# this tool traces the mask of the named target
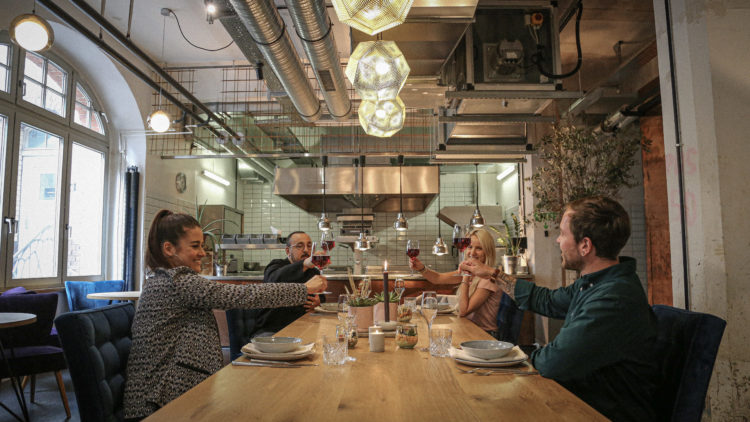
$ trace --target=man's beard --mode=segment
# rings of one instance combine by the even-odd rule
[[[565,255],[561,253],[561,260],[562,260],[561,264],[563,269],[567,270],[571,270],[580,271],[583,266],[583,261],[580,257],[576,257],[579,259],[570,260],[566,259]]]

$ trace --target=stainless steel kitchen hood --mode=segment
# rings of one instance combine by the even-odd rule
[[[365,208],[370,208],[375,212],[398,212],[400,207],[399,186],[399,168],[392,166],[359,168],[349,167],[326,167],[326,212],[336,213],[349,208],[359,208],[363,203]],[[278,195],[309,212],[314,213],[323,212],[323,168],[297,168],[277,168],[275,173],[274,194]],[[403,212],[423,212],[439,192],[439,170],[437,166],[404,166],[402,170]],[[362,177],[364,196],[363,202],[360,194]]]

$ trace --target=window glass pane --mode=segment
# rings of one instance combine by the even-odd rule
[[[43,82],[44,60],[42,57],[35,55],[31,53],[27,52],[25,58],[24,75],[33,79],[41,83]]]
[[[89,116],[90,110],[82,105],[76,102],[74,112],[74,122],[85,127],[89,127],[90,123],[90,119]]]
[[[87,107],[91,107],[91,103],[87,94],[86,93],[79,84],[76,84],[76,97],[75,101],[82,104]]]
[[[40,107],[44,106],[43,105],[42,94],[42,86],[28,78],[24,78],[25,88],[25,92],[22,99]]]
[[[1,65],[0,66],[0,91],[9,92],[9,82],[8,78],[9,76],[9,72],[6,68]]]
[[[64,101],[63,97],[54,91],[47,88],[45,100],[45,108],[61,116],[64,116]]]
[[[95,112],[92,113],[91,125],[91,129],[101,134],[104,134],[104,130],[103,127],[99,113]]]
[[[18,180],[16,196],[16,219],[19,225],[13,236],[13,265],[12,274],[14,279],[56,277],[58,268],[60,193],[62,138],[52,134],[22,123],[18,161]]]
[[[8,121],[6,116],[0,114],[0,157],[5,157],[6,151],[7,129],[8,131],[7,123]],[[4,173],[5,175],[4,166],[5,160],[0,158],[0,192],[4,192]],[[0,209],[3,209],[2,206],[3,195],[0,195]]]
[[[66,84],[66,73],[59,67],[53,63],[48,61],[46,84],[47,84],[47,87],[51,88],[60,93],[65,92]]]
[[[104,180],[104,170],[105,158],[103,153],[74,143],[72,149],[69,221],[67,276],[98,275],[102,273],[101,263]]]
[[[9,56],[10,50],[8,45],[6,44],[0,44],[0,64],[8,65],[9,63]]]

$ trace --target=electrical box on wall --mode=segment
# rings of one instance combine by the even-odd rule
[[[536,3],[527,7],[495,7],[477,9],[474,22],[448,62],[441,75],[441,80],[444,84],[456,86],[458,90],[471,89],[482,89],[486,85],[486,89],[552,89],[559,81],[548,78],[539,71],[539,66],[547,73],[555,74],[560,72],[559,36],[553,6],[540,6]]]

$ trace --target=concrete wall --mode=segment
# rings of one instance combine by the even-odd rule
[[[746,139],[750,128],[747,111],[750,100],[750,82],[746,70],[750,64],[750,53],[745,47],[750,41],[750,4],[743,1],[708,1],[672,0],[671,7],[674,47],[676,90],[672,89],[664,2],[654,0],[663,109],[672,250],[674,306],[685,306],[683,280],[688,279],[688,301],[690,310],[710,313],[728,320],[708,394],[704,420],[747,420],[750,416],[750,336],[747,329],[747,315],[750,309],[747,281],[750,277],[750,262],[747,258],[749,248],[750,222],[746,217],[750,204],[747,163],[750,159],[750,147]],[[678,132],[682,157],[685,203],[680,205],[676,150]],[[682,231],[681,212],[684,206],[686,230]],[[686,240],[686,257],[682,254],[683,236]],[[676,91],[676,103],[671,98]]]

